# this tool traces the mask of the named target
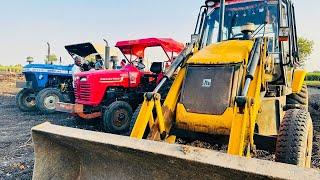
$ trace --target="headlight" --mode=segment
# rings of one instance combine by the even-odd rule
[[[87,78],[86,77],[82,77],[81,79],[80,77],[80,82],[86,82],[87,80]]]

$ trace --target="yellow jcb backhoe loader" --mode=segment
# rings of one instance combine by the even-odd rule
[[[301,69],[298,54],[296,26],[293,3],[289,0],[240,0],[228,1],[207,0],[205,5],[201,7],[196,28],[191,42],[177,58],[155,90],[145,94],[145,101],[134,115],[131,125],[132,131],[130,137],[99,133],[57,126],[46,123],[33,128],[32,133],[35,149],[35,158],[34,179],[174,179],[221,179],[240,178],[261,179],[265,178],[286,179],[320,179],[319,171],[310,169],[313,131],[312,121],[307,110],[307,91],[303,86],[305,71]],[[177,137],[186,138],[191,136],[202,137],[207,136],[213,138],[217,135],[224,136],[228,139],[227,154],[174,143]],[[248,158],[255,152],[256,146],[264,146],[275,151],[276,162]],[[158,91],[175,72],[178,72],[163,104]]]

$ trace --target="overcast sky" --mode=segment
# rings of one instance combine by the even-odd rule
[[[64,45],[85,42],[96,42],[103,43],[102,39],[107,38],[113,46],[116,41],[146,37],[171,37],[182,42],[186,42],[190,40],[190,35],[193,31],[199,8],[205,0],[27,0],[4,0],[0,2],[0,64],[10,65],[11,64],[24,64],[26,56],[31,56],[35,58],[37,62],[43,62],[47,51],[46,42],[50,42],[52,47],[52,52],[63,58],[64,63],[71,63],[72,61],[64,49]],[[297,21],[298,23],[299,35],[311,39],[316,43],[315,50],[307,66],[308,70],[320,69],[320,63],[318,63],[320,56],[320,37],[318,20],[320,19],[320,1],[316,0],[295,0]]]

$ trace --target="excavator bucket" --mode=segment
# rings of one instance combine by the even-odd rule
[[[33,175],[33,179],[123,179],[210,179],[267,179],[320,179],[320,173],[316,170],[301,168],[296,166],[255,159],[250,159],[226,154],[200,148],[168,143],[133,139],[128,137],[64,127],[53,125],[49,123],[45,123],[32,128],[32,137],[34,142],[35,154],[35,163]]]

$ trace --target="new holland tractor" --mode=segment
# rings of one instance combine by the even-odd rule
[[[37,179],[73,179],[77,178],[86,179],[320,179],[319,171],[310,169],[312,145],[312,121],[305,105],[307,98],[303,85],[305,72],[300,66],[298,50],[294,6],[290,0],[207,0],[200,12],[195,32],[190,43],[175,60],[158,85],[153,91],[145,94],[145,99],[137,116],[130,137],[100,133],[57,126],[46,123],[33,128],[32,132],[35,145],[35,165],[33,177]],[[210,138],[217,141],[221,138],[221,142],[227,145],[227,153],[175,143],[177,138]],[[266,146],[275,153],[275,162],[251,158],[260,144]],[[165,83],[179,69],[180,69],[163,103],[158,92]]]
[[[25,77],[25,82],[17,82],[17,87],[22,89],[16,96],[16,103],[21,111],[33,111],[38,110],[42,113],[46,114],[55,113],[55,104],[58,102],[74,102],[74,95],[73,84],[72,71],[74,64],[70,65],[40,64],[29,64],[23,67],[23,73]],[[70,45],[65,47],[69,54],[73,57],[76,55],[85,59],[87,57],[91,55],[98,55],[102,56],[103,50],[102,52],[103,46],[99,46],[89,43],[84,43],[80,44]],[[88,70],[92,68],[88,63],[81,66]]]
[[[77,73],[75,76],[75,92],[76,102],[75,104],[65,103],[57,103],[57,111],[72,113],[86,120],[102,118],[102,128],[107,132],[119,134],[124,134],[128,133],[133,112],[143,101],[143,94],[153,90],[163,77],[166,65],[172,62],[175,54],[179,53],[183,50],[184,46],[183,44],[168,38],[147,38],[145,39],[141,39],[117,42],[116,47],[122,52],[125,59],[122,60],[123,66],[118,69],[112,70],[107,70],[93,71]],[[167,59],[163,60],[159,59],[150,60],[148,63],[145,58],[145,49],[152,47],[161,47]],[[146,67],[147,63],[151,64],[150,68]],[[118,67],[117,63],[113,66]]]

